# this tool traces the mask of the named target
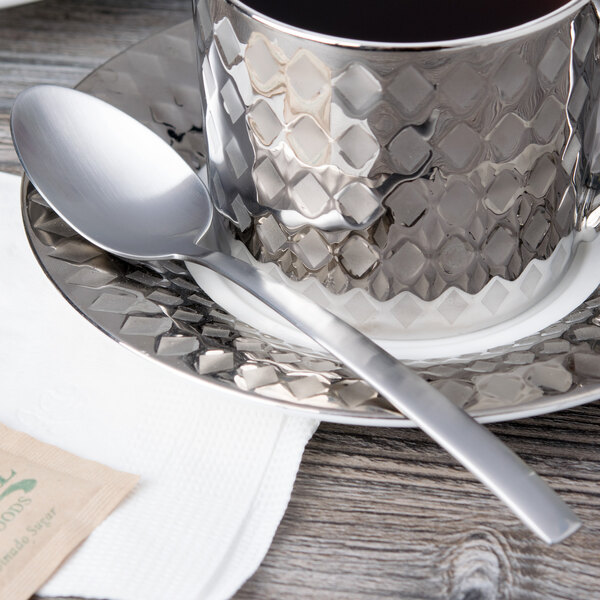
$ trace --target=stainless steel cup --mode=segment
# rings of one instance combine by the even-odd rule
[[[372,335],[387,337],[426,337],[476,329],[511,317],[546,294],[572,257],[576,232],[585,223],[585,188],[590,176],[584,133],[593,127],[598,94],[598,12],[591,0],[573,0],[543,18],[506,31],[460,40],[414,44],[373,43],[342,39],[297,29],[256,13],[237,0],[198,0],[195,9],[208,153],[208,180],[215,205],[228,218],[248,260],[273,264],[307,294]]]

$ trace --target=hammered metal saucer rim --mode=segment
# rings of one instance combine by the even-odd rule
[[[326,409],[268,397],[240,390],[228,389],[224,390],[224,386],[210,378],[183,372],[175,366],[158,361],[148,354],[104,328],[81,309],[51,275],[36,249],[32,238],[33,230],[26,213],[27,190],[32,185],[24,174],[21,185],[22,214],[28,241],[35,257],[44,273],[71,307],[91,324],[114,341],[132,352],[156,363],[161,367],[195,381],[201,380],[203,384],[219,391],[234,395],[241,400],[249,400],[268,406],[273,406],[290,413],[301,413],[308,417],[313,416],[323,421],[341,424],[381,427],[414,428],[416,424],[402,415],[361,413],[359,417],[354,411],[337,408]],[[507,407],[503,410],[475,410],[469,412],[475,419],[483,423],[494,423],[538,416],[579,406],[597,400],[600,393],[600,385],[589,385],[572,391],[560,397],[546,397],[545,402],[537,402],[520,406],[518,410]]]

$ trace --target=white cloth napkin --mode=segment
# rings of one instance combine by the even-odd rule
[[[121,347],[75,312],[46,278],[31,253],[21,224],[18,177],[0,173],[0,249],[2,281],[0,296],[0,422],[86,458],[141,475],[140,485],[64,564],[39,592],[46,596],[78,596],[116,600],[179,600],[229,598],[258,567],[268,549],[287,504],[304,448],[318,424],[315,420],[282,412],[241,400],[229,393],[187,379]]]

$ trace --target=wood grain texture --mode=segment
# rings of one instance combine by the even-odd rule
[[[319,598],[343,599],[390,598],[440,600],[545,599],[600,600],[600,406],[599,402],[558,414],[491,426],[494,431],[562,494],[582,519],[585,527],[565,542],[551,548],[533,538],[497,500],[421,432],[322,425],[307,447],[288,509],[263,565],[235,596],[240,599]],[[8,113],[18,91],[36,83],[73,84],[112,55],[152,33],[189,17],[189,0],[50,0],[0,12],[0,170],[21,171],[9,138]]]
[[[551,548],[534,539],[485,489],[420,432],[366,429],[322,425],[307,448],[289,508],[260,571],[241,590],[238,598],[259,598],[267,589],[269,597],[320,598],[403,598],[469,600],[526,598],[538,600],[600,598],[600,543],[599,539],[600,489],[599,449],[600,406],[596,404],[551,416],[492,426],[492,430],[529,462],[574,508],[584,522],[584,529],[562,544]]]
[[[65,85],[74,85],[93,69],[132,44],[154,33],[191,17],[191,0],[107,0],[99,2],[87,0],[50,0],[0,11],[0,170],[18,173],[20,168],[10,137],[8,122],[10,107],[18,92],[29,86],[42,83],[55,83]]]

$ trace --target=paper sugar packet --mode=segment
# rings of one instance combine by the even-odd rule
[[[139,479],[137,475],[120,472],[95,462],[81,458],[0,424],[0,600],[27,600],[43,584],[65,559],[113,510],[133,488]]]

